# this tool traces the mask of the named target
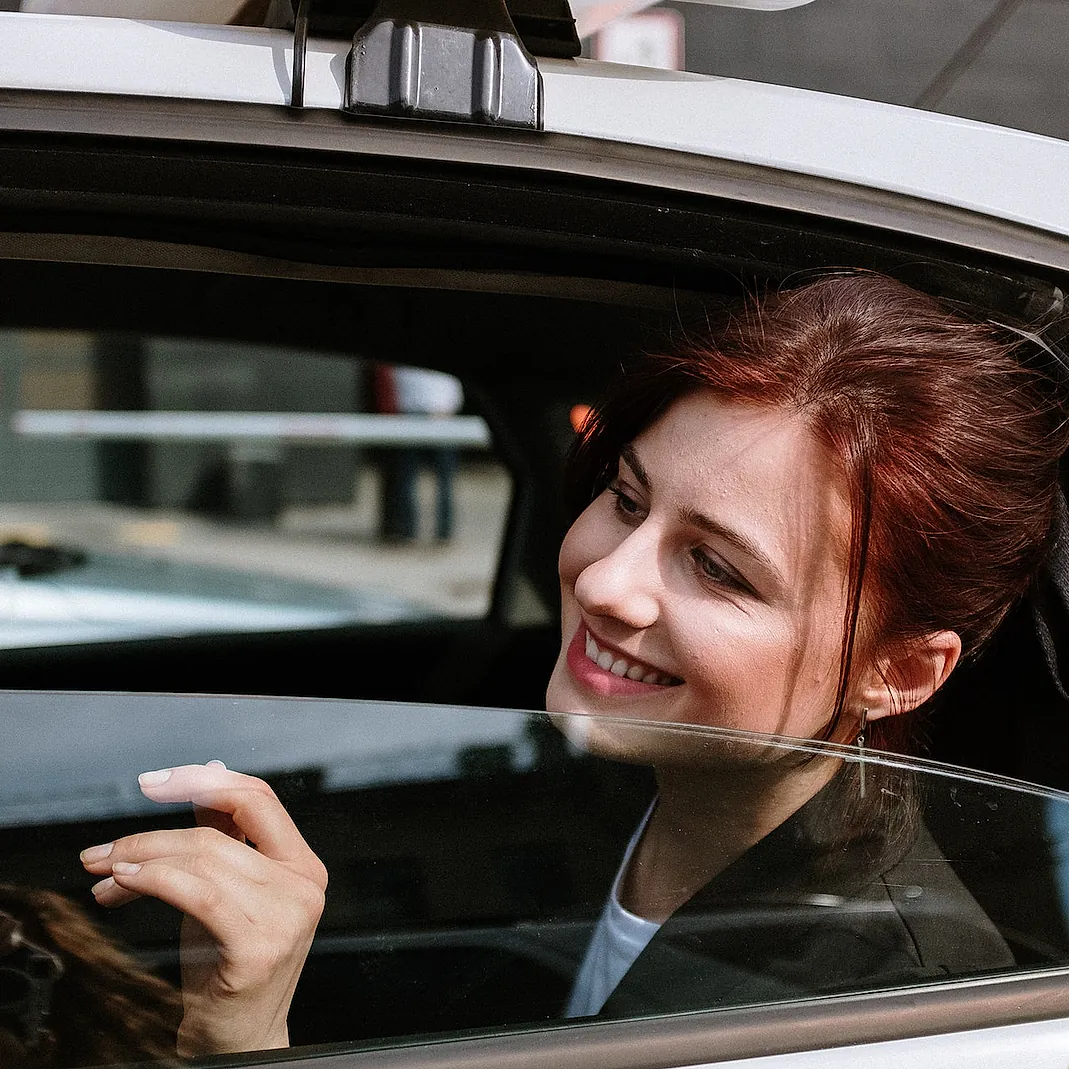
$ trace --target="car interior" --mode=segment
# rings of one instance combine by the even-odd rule
[[[0,685],[7,690],[290,696],[538,710],[558,646],[556,552],[568,521],[559,492],[574,405],[589,404],[628,354],[662,347],[701,328],[709,311],[746,293],[833,266],[877,269],[1003,320],[1033,323],[1058,311],[1066,281],[1051,270],[857,224],[622,183],[449,164],[275,151],[24,135],[0,145],[0,329],[27,332],[81,332],[113,340],[112,407],[124,407],[123,383],[136,382],[144,350],[130,339],[163,338],[258,346],[355,362],[414,363],[455,374],[465,386],[466,412],[483,417],[512,484],[487,612],[480,615],[433,615],[394,622],[140,638],[0,649]],[[325,833],[316,842],[340,886],[295,1009],[295,1041],[327,1043],[365,1036],[464,1031],[505,1017],[465,991],[443,990],[457,974],[478,977],[486,992],[539,991],[553,961],[510,945],[501,934],[511,923],[597,902],[618,835],[634,824],[626,804],[641,771],[622,767],[608,781],[535,729],[536,762],[523,772],[492,746],[468,754],[467,779],[363,789],[358,798],[321,791],[316,769],[293,769],[271,780],[300,822],[338,831],[360,811],[368,829],[362,854],[338,853]],[[1026,605],[1008,621],[990,651],[957,673],[929,733],[931,758],[1069,789],[1069,707],[1050,678]],[[995,831],[1020,845],[1022,859],[1049,856],[1037,797],[1022,794],[962,837],[959,817],[934,804],[928,818],[934,835],[955,836],[951,860],[1025,968],[1066,962],[1069,942],[1049,863],[1027,861],[1034,883],[1027,898],[1010,882],[969,883]],[[144,824],[140,817],[49,825],[47,851],[21,827],[0,828],[5,853],[22,879],[72,887],[79,877],[69,862],[81,846]],[[456,815],[467,836],[492,812],[496,823],[467,844],[472,858],[497,853],[499,899],[478,901],[472,885],[454,887],[448,908],[436,906],[422,866],[437,837],[456,840],[429,812]],[[176,920],[147,903],[108,922],[148,960],[173,974]],[[98,450],[99,465],[130,463],[128,445]],[[598,814],[581,835],[567,820],[576,805]],[[366,1033],[340,1010],[355,1000],[368,1008]],[[557,829],[552,835],[523,832],[536,813]],[[414,1023],[407,1011],[414,1004],[438,1010]],[[408,933],[384,949],[375,932]],[[483,1015],[465,1019],[464,1007],[478,1004]]]

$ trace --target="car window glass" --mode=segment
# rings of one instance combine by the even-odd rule
[[[214,758],[269,780],[331,875],[326,907],[289,1019],[293,1044],[342,1043],[349,1049],[425,1034],[476,1035],[573,1022],[593,1012],[601,1020],[719,1009],[924,985],[1069,964],[1066,924],[1066,796],[869,754],[861,797],[856,751],[752,735],[513,712],[342,701],[7,693],[3,715],[25,726],[0,756],[0,827],[6,862],[0,906],[29,932],[40,973],[37,1025],[61,1043],[77,1025],[70,999],[106,998],[109,985],[138,978],[145,1034],[127,1034],[108,1057],[88,1034],[69,1047],[70,1066],[156,1058],[174,1021],[180,930],[176,911],[148,899],[109,911],[94,904],[77,851],[143,830],[192,826],[189,808],[155,806],[137,788],[137,771]],[[721,784],[777,762],[789,778],[828,760],[834,774],[825,788],[746,851],[722,866],[668,918],[645,930],[623,917],[633,939],[646,940],[618,979],[595,999],[582,975],[604,912],[624,895],[617,877],[636,830],[643,828],[657,793],[645,761],[654,753],[716,772]],[[96,972],[103,948],[125,947],[109,973]],[[9,1008],[0,1017],[0,1035],[29,1026]],[[77,739],[58,753],[51,739]],[[12,966],[28,973],[26,952]],[[727,806],[724,821],[745,819]]]
[[[0,477],[0,647],[10,648],[228,632],[283,631],[487,615],[511,490],[508,473],[494,457],[488,431],[456,378],[417,367],[380,364],[347,354],[323,354],[217,341],[9,330],[0,335],[4,382],[3,444],[8,460]]]

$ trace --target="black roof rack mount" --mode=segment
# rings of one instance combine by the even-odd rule
[[[505,0],[505,7],[525,48],[534,56],[550,58],[573,58],[580,55],[581,46],[568,0]],[[316,0],[309,17],[309,31],[312,36],[350,40],[375,11],[377,0]],[[434,21],[458,25],[451,0],[440,0],[435,4],[424,4],[421,21]],[[283,11],[289,6],[288,24],[292,26],[296,0],[290,0],[289,4],[282,4]]]
[[[522,44],[503,0],[455,0],[451,3],[432,0],[379,0],[370,19],[357,31],[348,63],[345,110],[356,113],[380,113],[537,129],[542,125],[542,81],[534,60]]]
[[[568,0],[315,0],[301,0],[293,20],[295,36],[292,105],[303,107],[304,55],[308,35],[352,38],[354,44],[348,60],[345,110],[358,114],[372,113],[536,129],[542,126],[542,82],[533,55],[574,58],[581,50]]]

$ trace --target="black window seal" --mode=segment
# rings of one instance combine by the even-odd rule
[[[755,206],[785,210],[935,241],[1037,267],[1069,270],[1069,238],[1042,229],[922,198],[794,172],[696,154],[564,134],[512,131],[371,118],[355,119],[331,111],[311,109],[296,113],[284,107],[260,104],[13,89],[0,89],[0,132],[43,132],[125,138],[160,138],[170,141],[368,155],[443,163],[458,163],[606,180],[674,192],[699,194]]]

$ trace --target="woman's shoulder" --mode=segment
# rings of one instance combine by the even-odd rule
[[[881,874],[879,880],[885,895],[916,947],[919,960],[924,966],[951,976],[963,976],[1014,965],[1012,953],[993,923],[961,880],[924,825],[920,824],[912,847],[896,864]]]

